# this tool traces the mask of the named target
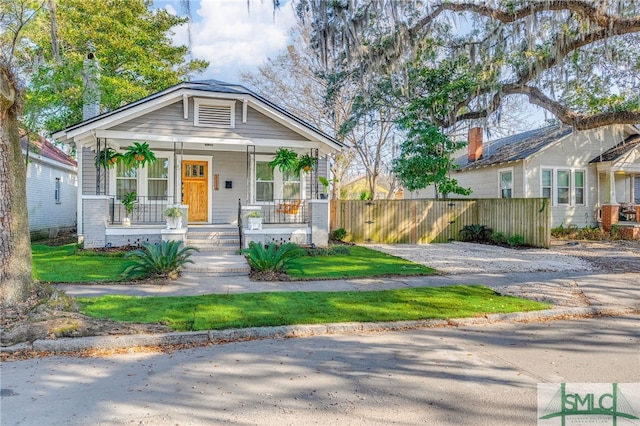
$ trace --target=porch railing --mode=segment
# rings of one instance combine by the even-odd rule
[[[309,222],[307,205],[305,200],[295,199],[281,199],[273,201],[273,204],[262,205],[263,223],[268,224],[301,224]]]
[[[110,199],[109,212],[111,224],[117,224],[122,223],[123,218],[129,217],[131,224],[160,224],[167,223],[163,213],[167,207],[174,205],[174,197],[146,197],[138,196],[133,206],[133,211],[128,216],[124,206],[118,198],[113,195]]]

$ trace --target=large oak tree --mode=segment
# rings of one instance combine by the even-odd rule
[[[402,75],[405,64],[413,60],[425,41],[438,40],[438,54],[422,66],[438,69],[441,60],[462,57],[469,58],[475,77],[475,85],[463,98],[447,106],[447,114],[433,118],[433,123],[443,128],[451,127],[461,120],[482,120],[499,113],[505,97],[515,95],[525,96],[530,102],[552,113],[561,121],[578,129],[588,129],[611,124],[640,122],[640,81],[638,75],[640,64],[640,4],[632,0],[539,0],[442,1],[342,0],[330,2],[319,0],[299,0],[297,6],[300,19],[313,26],[315,46],[321,58],[366,84],[369,75]]]

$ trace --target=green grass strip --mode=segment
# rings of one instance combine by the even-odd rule
[[[546,309],[548,304],[498,294],[485,286],[429,287],[395,290],[352,292],[275,292],[173,297],[104,296],[97,298],[78,298],[81,312],[94,317],[124,322],[149,323],[163,323],[177,331],[191,331],[250,327],[341,322],[362,322],[460,318],[479,316],[491,313],[504,313]]]
[[[415,275],[430,275],[436,273],[434,269],[405,260],[398,257],[360,246],[350,246],[350,255],[336,255],[312,257],[307,256],[296,259],[291,262],[291,266],[287,269],[287,274],[296,279],[310,280],[315,279],[339,279],[360,278],[382,276]]]
[[[123,252],[109,253],[98,253],[78,250],[76,243],[60,246],[50,246],[36,244],[32,246],[33,268],[33,278],[43,282],[51,282],[68,283],[98,281],[117,281],[122,280],[120,275],[125,261]]]

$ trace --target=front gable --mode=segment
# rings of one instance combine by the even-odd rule
[[[125,122],[102,130],[107,131],[127,133],[145,134],[147,139],[152,139],[151,135],[157,135],[159,140],[164,136],[173,136],[177,141],[183,137],[192,140],[199,138],[207,139],[211,142],[216,139],[242,141],[261,139],[274,139],[282,141],[310,141],[310,138],[301,135],[259,112],[251,106],[247,106],[245,116],[242,102],[230,100],[210,100],[205,98],[189,97],[186,110],[183,99]]]
[[[243,87],[215,81],[182,83],[140,100],[70,127],[53,135],[58,140],[80,146],[94,144],[96,138],[125,141],[144,140],[157,147],[167,148],[175,143],[204,144],[226,150],[245,150],[247,145],[275,148],[280,147],[318,149],[322,155],[341,149],[342,144],[294,115]]]

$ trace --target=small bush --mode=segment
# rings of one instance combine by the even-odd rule
[[[161,277],[167,277],[173,279],[177,278],[180,270],[186,263],[194,263],[189,258],[193,253],[199,251],[197,248],[183,245],[182,241],[163,241],[157,244],[143,243],[143,248],[128,252],[124,257],[131,260],[124,265],[123,275],[130,277],[134,277],[143,274],[150,276]]]
[[[349,246],[341,245],[335,245],[330,247],[329,252],[330,255],[350,255],[351,251]]]
[[[345,238],[348,234],[348,232],[343,228],[338,228],[331,233],[330,238],[332,240],[336,241],[340,241]]]
[[[459,233],[462,241],[473,242],[486,242],[491,240],[491,236],[493,232],[491,229],[484,225],[476,224],[470,225],[465,225]]]
[[[518,234],[514,234],[507,239],[507,242],[510,247],[518,247],[523,246],[525,245],[525,241],[523,236]]]
[[[291,261],[296,258],[304,255],[304,250],[296,244],[290,243],[286,243],[278,246],[273,241],[266,247],[255,242],[250,242],[248,251],[246,255],[249,265],[254,271],[261,272],[284,272],[289,266]]]
[[[307,255],[311,257],[325,256],[336,255],[350,255],[350,247],[343,245],[333,245],[327,249],[325,248],[311,248],[306,250]]]
[[[325,256],[329,255],[329,251],[328,249],[320,248],[311,248],[306,250],[307,255],[311,257],[324,256]]]
[[[579,232],[579,228],[574,224],[568,225],[570,226],[565,227],[564,224],[560,224],[557,228],[552,228],[550,232],[553,237],[560,238],[576,238]]]
[[[507,242],[507,237],[501,232],[494,232],[491,237],[492,242],[495,244],[499,245],[506,244]]]

